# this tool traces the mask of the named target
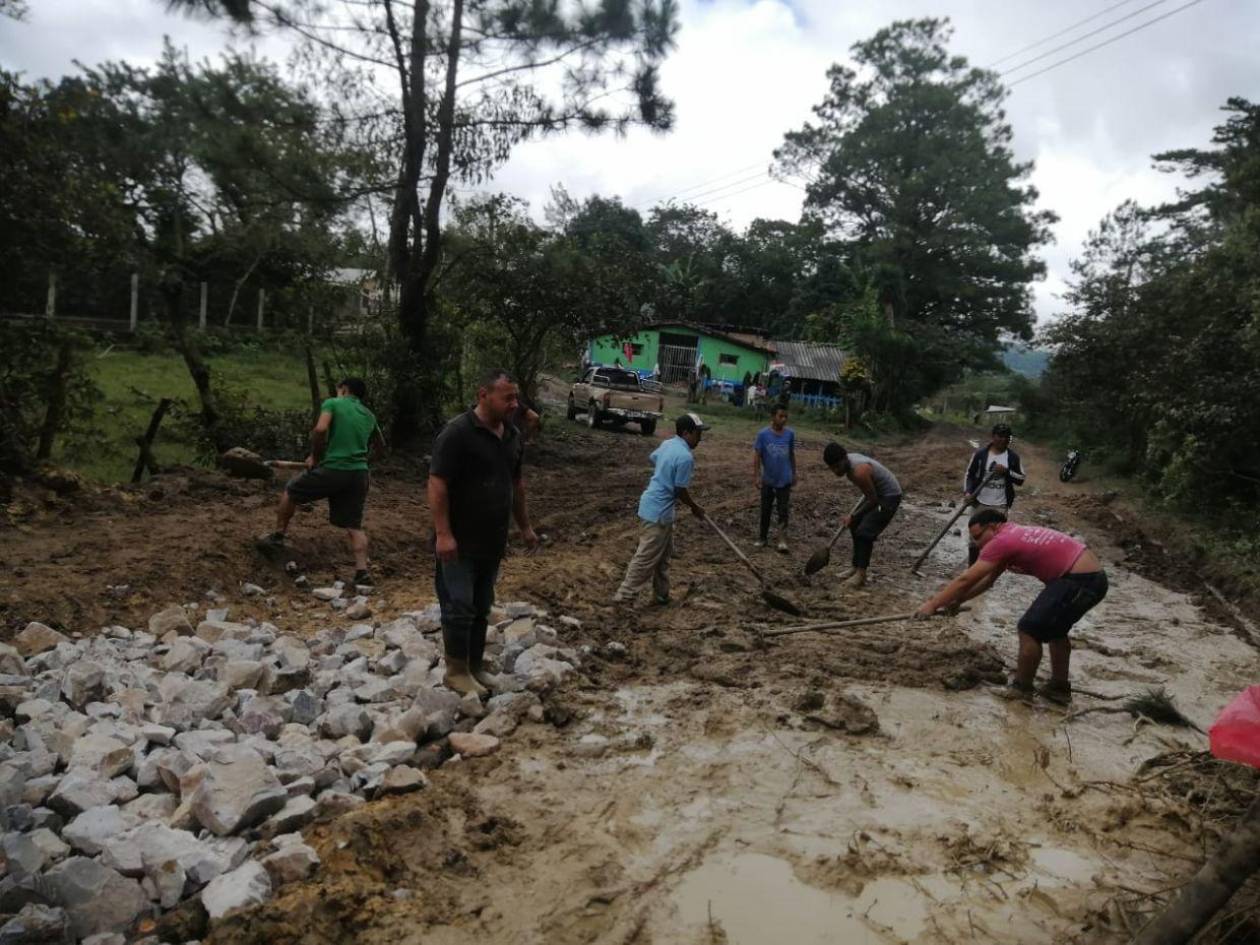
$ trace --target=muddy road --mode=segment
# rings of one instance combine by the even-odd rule
[[[1068,720],[1059,708],[1008,703],[997,692],[1015,652],[1014,625],[1039,585],[1012,575],[958,619],[762,639],[756,631],[786,622],[763,604],[749,575],[703,524],[684,514],[678,531],[673,604],[618,611],[605,605],[636,542],[635,509],[655,442],[629,431],[589,431],[560,420],[526,466],[533,518],[549,539],[542,554],[508,558],[498,594],[581,619],[582,627],[563,629],[566,645],[587,648],[580,679],[548,697],[547,722],[522,726],[495,756],[445,765],[427,792],[373,804],[306,832],[324,861],[319,876],[214,929],[212,943],[738,943],[1121,942],[1151,903],[1146,894],[1180,882],[1218,835],[1191,791],[1163,790],[1163,770],[1142,764],[1207,747],[1202,735],[1106,713]],[[248,549],[248,537],[268,528],[271,489],[193,474],[132,493],[55,501],[31,509],[2,554],[15,579],[4,591],[4,620],[43,619],[79,630],[140,617],[165,604],[256,581],[273,595],[242,606],[296,633],[329,616]],[[1077,629],[1074,673],[1078,686],[1114,697],[1164,685],[1189,717],[1205,729],[1223,703],[1256,679],[1260,658],[1220,617],[1165,582],[1147,547],[1134,547],[1131,513],[1084,488],[1058,484],[1053,458],[1024,444],[1028,483],[1013,517],[1083,534],[1109,566],[1112,593]],[[807,580],[800,569],[855,494],[821,465],[822,435],[802,433],[789,555],[757,551],[754,561],[814,618],[849,618],[911,610],[966,561],[962,534],[950,533],[915,577],[908,567],[951,512],[974,433],[938,428],[925,436],[870,448],[901,478],[907,500],[876,548],[871,584],[857,592],[837,589],[849,552],[842,538],[827,569]],[[375,483],[368,520],[380,582],[378,620],[433,601],[420,470],[398,464]],[[699,447],[693,493],[750,553],[757,525],[748,435],[718,426]],[[294,525],[295,553],[313,580],[331,575],[345,558],[339,539],[311,512]],[[1078,696],[1076,709],[1106,704]]]

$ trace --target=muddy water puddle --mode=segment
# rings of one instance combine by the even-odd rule
[[[904,879],[886,879],[869,883],[858,897],[821,890],[799,881],[788,861],[756,852],[712,859],[683,878],[672,896],[683,931],[722,930],[729,945],[756,945],[787,940],[802,945],[886,943],[888,932],[908,940],[923,932],[930,912],[921,892]],[[952,885],[938,879],[935,884],[952,889]]]

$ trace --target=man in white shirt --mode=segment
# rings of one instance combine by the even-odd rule
[[[988,508],[1008,512],[1015,499],[1015,486],[1024,484],[1025,476],[1019,455],[1010,446],[1012,435],[1011,428],[1005,422],[993,426],[990,443],[973,454],[966,471],[964,485],[965,500],[981,509]],[[969,563],[974,564],[978,556],[978,548],[973,544],[969,544]]]

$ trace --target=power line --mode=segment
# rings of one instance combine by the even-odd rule
[[[1021,77],[1008,83],[1008,87],[1012,87],[1028,80],[1044,74],[1058,67],[1111,44],[1131,35],[1187,9],[1203,2],[1203,0],[1193,0],[1185,4],[1106,40],[1027,75]]]
[[[768,175],[767,171],[763,170],[757,173],[726,184],[696,193],[686,198],[685,202],[693,203],[700,199],[727,189],[739,186],[758,179]],[[674,195],[671,200],[679,195]]]
[[[767,175],[767,179],[727,194],[723,194],[706,200],[696,202],[692,205],[698,206],[702,206],[720,201],[737,196],[752,190],[776,183],[796,187],[797,185]]]
[[[1055,47],[1033,58],[1004,70],[1000,75],[1004,76],[1038,62],[1094,36],[1104,32],[1121,23],[1136,17],[1150,10],[1167,2],[1167,0],[1155,0],[1147,5],[1065,43]]]
[[[666,196],[639,201],[639,206],[644,206],[666,202],[692,192],[718,183],[741,174],[745,174],[752,169],[764,167],[764,162],[758,162],[745,166],[723,175],[705,180],[698,184],[686,188]]]
[[[985,69],[992,69],[1001,64],[1047,43],[1077,28],[1095,20],[1119,8],[1136,1],[1134,0],[1122,0],[1095,14],[1078,21],[1056,32],[1003,57],[987,65]]]

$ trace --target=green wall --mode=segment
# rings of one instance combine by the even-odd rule
[[[649,370],[657,363],[660,330],[670,334],[698,335],[698,349],[713,378],[742,383],[745,373],[753,375],[768,370],[769,359],[767,354],[723,339],[694,331],[683,326],[662,326],[662,328],[641,332],[628,340],[632,343],[642,345],[642,353],[634,355],[633,364],[627,365],[621,345],[607,335],[591,341],[591,358],[594,363],[613,364],[618,357],[623,365],[639,370]],[[722,354],[736,358],[735,364],[720,364]]]
[[[621,343],[617,343],[609,335],[591,340],[591,359],[593,363],[612,365],[618,357],[623,365],[638,370],[650,370],[657,362],[659,333],[655,330],[641,332],[628,340],[632,343],[642,345],[642,353],[634,355],[633,364],[627,365]]]

